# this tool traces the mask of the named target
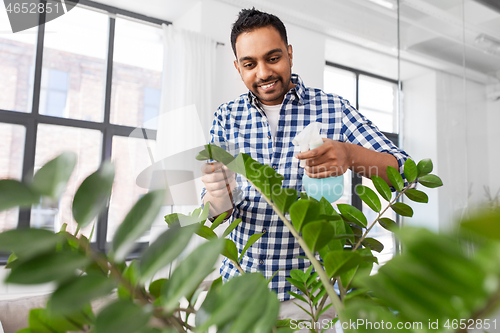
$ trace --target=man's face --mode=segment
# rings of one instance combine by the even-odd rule
[[[261,28],[239,35],[235,45],[237,59],[233,62],[247,88],[254,93],[263,104],[270,105],[274,105],[281,104],[286,93],[294,86],[291,81],[292,55],[292,49],[291,45],[286,46],[279,33],[275,28],[270,26]]]

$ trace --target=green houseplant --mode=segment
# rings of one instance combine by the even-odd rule
[[[277,320],[279,303],[275,295],[267,289],[267,281],[258,273],[244,274],[223,285],[219,278],[212,283],[205,298],[200,297],[203,279],[210,273],[219,254],[223,254],[237,264],[241,257],[232,241],[223,238],[241,221],[237,220],[227,226],[220,240],[213,230],[222,226],[223,215],[210,225],[206,222],[208,205],[187,216],[172,214],[165,217],[170,227],[137,259],[126,265],[125,260],[135,241],[149,228],[161,205],[163,191],[153,191],[142,197],[131,210],[117,231],[108,255],[91,249],[88,239],[77,232],[71,235],[63,229],[57,233],[36,229],[12,230],[0,233],[0,250],[13,252],[8,265],[11,271],[6,281],[12,283],[31,284],[55,281],[57,286],[45,309],[31,310],[29,327],[20,332],[204,332],[215,326],[218,332],[291,332],[290,322]],[[262,194],[288,227],[294,231],[312,264],[313,270],[292,273],[292,282],[300,287],[301,297],[311,306],[309,326],[312,331],[322,331],[313,325],[330,297],[342,324],[360,320],[390,323],[392,328],[402,323],[403,330],[423,332],[461,331],[461,319],[477,321],[498,305],[500,297],[500,250],[500,212],[491,211],[463,222],[458,236],[437,235],[424,230],[404,228],[396,231],[403,243],[405,251],[381,268],[378,274],[370,277],[369,270],[376,259],[370,251],[380,249],[380,244],[366,235],[371,226],[360,212],[349,206],[341,206],[338,213],[327,203],[308,198],[289,189],[281,189],[281,177],[271,168],[261,165],[245,155],[232,156],[217,147],[208,145],[198,159],[215,159],[247,177]],[[47,163],[27,184],[11,180],[0,180],[0,211],[17,206],[29,206],[43,199],[57,199],[63,190],[75,163],[75,155],[66,153]],[[80,228],[89,224],[104,206],[110,195],[114,172],[111,164],[105,163],[82,183],[73,200],[73,215]],[[415,182],[432,187],[441,185],[439,178],[431,174],[432,162],[424,161],[418,164],[407,162],[405,174],[410,183],[405,187],[397,172],[390,177],[399,194],[422,202],[426,202],[426,194],[410,187]],[[155,278],[156,271],[172,263],[184,249],[188,241],[195,233],[208,240],[180,262],[168,277]],[[375,194],[361,187],[357,192],[369,207],[383,213]],[[90,305],[92,300],[114,293],[116,299],[94,314]],[[403,215],[411,215],[411,208],[394,200],[388,207]],[[343,331],[372,332],[373,327],[352,324]],[[374,183],[381,196],[388,195],[386,184],[375,178]],[[375,222],[395,231],[394,223],[379,215]],[[340,287],[340,296],[332,290],[335,280]],[[423,322],[422,328],[404,326],[415,322]],[[415,285],[422,291],[417,296],[410,286]],[[464,245],[473,246],[476,251],[463,251]],[[247,243],[247,248],[257,240],[258,234]],[[322,257],[322,261],[315,260],[316,253]],[[438,321],[438,328],[429,327]]]

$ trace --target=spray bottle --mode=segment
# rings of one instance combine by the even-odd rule
[[[302,180],[303,186],[308,196],[319,200],[323,197],[330,203],[334,202],[340,198],[343,194],[344,188],[344,180],[342,175],[335,177],[330,177],[319,179],[311,178],[304,173]],[[292,142],[295,145],[299,145],[301,153],[318,147],[324,143],[320,135],[321,123],[315,122],[305,127],[300,133],[296,135]],[[299,167],[305,168],[306,161],[301,159]]]

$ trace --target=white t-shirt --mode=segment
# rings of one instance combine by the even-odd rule
[[[267,117],[273,139],[275,139],[276,138],[277,128],[279,120],[281,105],[282,104],[276,105],[265,105],[261,103],[261,105]]]

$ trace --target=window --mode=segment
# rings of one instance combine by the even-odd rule
[[[66,106],[66,102],[68,93],[69,73],[67,72],[55,69],[47,69],[49,70],[42,69],[42,78],[39,110],[41,114],[59,117],[63,117]]]
[[[31,102],[36,47],[37,39],[38,27],[32,28],[17,34],[7,33],[3,33],[11,30],[5,6],[0,5],[0,40],[0,110],[8,110],[20,112],[31,112]]]
[[[113,86],[111,100],[111,123],[129,126],[145,127],[156,129],[154,119],[158,114],[160,101],[161,83],[163,63],[163,46],[161,30],[157,28],[124,19],[117,19],[113,61]]]
[[[78,155],[78,160],[66,190],[58,202],[43,202],[28,209],[14,209],[0,213],[0,231],[31,226],[59,230],[62,223],[68,223],[69,232],[77,229],[71,213],[71,201],[81,182],[105,160],[112,159],[117,169],[115,180],[124,192],[113,190],[110,208],[96,219],[92,246],[104,252],[116,229],[134,202],[148,190],[137,186],[135,175],[151,164],[145,152],[154,147],[156,138],[156,118],[160,110],[163,49],[161,25],[171,23],[154,19],[98,3],[87,2],[79,5],[66,14],[39,27],[33,28],[19,34],[3,33],[0,37],[0,178],[28,179],[45,163],[63,151],[73,151]],[[0,6],[0,31],[10,31],[5,7]],[[81,232],[89,237],[93,224]],[[0,254],[0,263],[5,263],[8,254]],[[147,237],[142,237],[141,242],[148,242]]]
[[[398,145],[398,126],[397,97],[398,86],[397,81],[360,71],[333,63],[327,62],[325,67],[324,84],[324,91],[336,94],[346,99],[362,114],[372,121],[394,144]],[[359,199],[354,190],[355,186],[359,184],[370,187],[377,193],[370,180],[349,171],[344,176],[344,196],[337,202],[351,204],[363,211],[369,221],[373,221],[377,215]],[[377,224],[370,232],[370,236],[379,240],[384,245],[384,249],[380,254],[374,253],[378,258],[380,265],[391,259],[396,250],[395,241],[392,234]],[[397,215],[391,209],[383,215],[397,221]],[[388,203],[380,196],[379,196],[383,205]]]
[[[159,116],[161,95],[161,90],[159,89],[148,87],[144,87],[144,98],[143,103],[144,107],[143,118],[143,127],[149,127],[147,128],[157,129],[157,122],[156,118]]]

